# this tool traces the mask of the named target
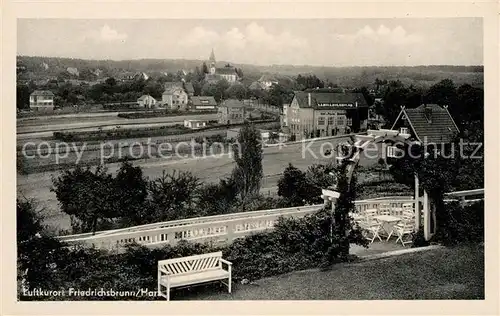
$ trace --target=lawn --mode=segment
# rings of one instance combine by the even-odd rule
[[[391,300],[404,299],[408,300],[419,299],[433,300],[448,299],[484,299],[484,246],[461,246],[453,248],[444,248],[409,254],[383,259],[336,265],[332,270],[326,271],[313,270],[301,271],[259,280],[255,284],[243,285],[234,285],[232,294],[228,294],[223,286],[209,284],[188,290],[172,291],[172,300]]]

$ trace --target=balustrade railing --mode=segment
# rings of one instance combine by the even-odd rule
[[[317,205],[257,211],[202,217],[136,226],[129,228],[98,232],[94,235],[83,234],[70,236],[64,236],[60,239],[71,245],[81,244],[98,248],[119,249],[127,244],[135,243],[150,247],[166,245],[175,245],[181,240],[218,243],[228,243],[237,238],[241,238],[250,234],[271,229],[280,217],[302,217],[315,212],[322,208],[323,204]],[[355,201],[355,209],[356,213],[372,208],[379,208],[382,204],[387,205],[394,209],[400,209],[404,203],[414,203],[414,200],[408,197],[389,197],[385,198]]]

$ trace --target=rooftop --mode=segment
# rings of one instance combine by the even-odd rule
[[[459,133],[459,130],[453,119],[447,109],[436,104],[424,104],[416,108],[410,109],[403,109],[401,114],[405,115],[408,120],[418,139],[423,142],[427,142],[438,143],[443,142],[447,143],[453,141],[454,136]]]
[[[192,104],[196,106],[197,105],[210,105],[215,106],[218,104],[213,96],[192,96],[191,99]]]
[[[226,100],[219,106],[223,107],[240,108],[244,108],[245,106],[243,102],[235,99],[229,99],[227,100]]]
[[[30,95],[35,96],[52,96],[53,98],[54,94],[50,91],[48,90],[36,90]]]
[[[368,107],[366,100],[362,93],[353,93],[349,92],[345,93],[329,92],[312,92],[296,91],[295,96],[298,102],[300,108],[313,108],[317,109],[330,108],[337,108],[346,109],[364,107]],[[309,100],[309,95],[310,97],[310,103]]]

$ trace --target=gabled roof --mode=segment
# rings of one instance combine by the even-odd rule
[[[213,96],[193,96],[192,98],[191,96],[191,101],[194,106],[202,105],[206,105],[215,106],[218,104]]]
[[[249,87],[250,90],[263,90],[264,88],[262,83],[258,81],[254,81]]]
[[[194,89],[193,84],[189,82],[190,83],[185,83],[185,86],[184,86],[187,93],[192,93],[190,94],[194,93]]]
[[[245,106],[243,102],[236,99],[227,99],[229,100],[225,100],[220,106],[220,107],[237,108],[244,108]]]
[[[165,82],[164,85],[164,89],[166,90],[174,87],[183,89],[183,82],[179,81],[180,82]]]
[[[265,75],[262,75],[258,81],[261,82],[278,82],[278,81],[274,76],[267,74],[263,74]]]
[[[295,97],[298,103],[300,108],[307,108],[324,109],[328,108],[343,109],[349,109],[363,107],[369,107],[362,93],[351,93],[349,92],[345,93],[325,92],[315,92],[295,91]],[[309,104],[309,94],[311,97],[311,104]],[[332,106],[328,106],[327,104],[332,104]]]
[[[216,69],[215,73],[218,74],[227,74],[225,75],[233,74],[237,75],[236,70],[235,68],[231,67],[225,67],[221,68],[216,68]]]
[[[185,93],[184,89],[182,87],[172,86],[173,87],[169,87],[162,93],[163,95],[168,94],[173,94],[177,92],[181,92]]]
[[[30,95],[33,96],[52,96],[53,98],[54,94],[51,91],[47,90],[36,90]]]
[[[142,101],[148,98],[153,98],[149,95],[142,95],[139,99],[138,97],[138,101]]]
[[[446,107],[442,107],[436,104],[425,104],[416,108],[408,109],[403,108],[395,123],[393,125],[393,129],[399,119],[404,115],[418,140],[422,142],[431,143],[448,143],[452,142],[455,135],[459,133],[459,130],[457,126]]]

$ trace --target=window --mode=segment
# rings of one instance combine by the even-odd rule
[[[347,124],[348,126],[352,126],[352,118],[347,118]]]
[[[345,116],[338,116],[337,119],[337,126],[344,126],[346,122],[346,120]]]
[[[335,117],[332,116],[328,117],[328,125],[334,125],[334,118]]]
[[[403,134],[410,134],[408,132],[408,128],[404,127],[403,126],[400,130],[400,133]]]
[[[323,117],[319,117],[318,120],[318,125],[325,125],[325,118]]]

